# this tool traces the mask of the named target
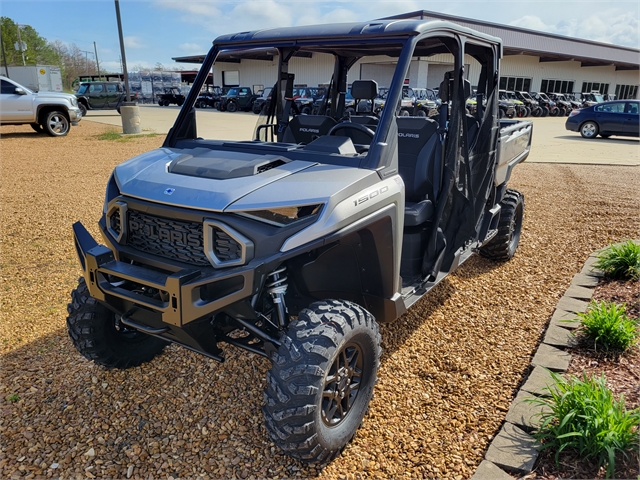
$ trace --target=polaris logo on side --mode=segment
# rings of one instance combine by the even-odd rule
[[[417,139],[420,138],[419,134],[409,133],[398,133],[398,137],[409,138],[413,138]]]
[[[320,133],[319,129],[305,128],[300,128],[299,130],[300,132],[313,133]]]
[[[166,195],[172,195],[175,191],[177,189],[173,188],[166,188],[163,193]]]

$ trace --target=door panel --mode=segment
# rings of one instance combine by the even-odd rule
[[[628,112],[624,114],[625,119],[623,128],[624,134],[629,135],[636,136],[640,136],[639,117],[640,117],[639,112],[640,102],[627,102],[626,111]]]
[[[600,126],[601,133],[613,134],[622,133],[625,116],[624,112],[625,106],[625,102],[616,102],[614,103],[598,105],[595,110],[596,116],[596,120]]]
[[[35,120],[35,115],[33,103],[33,95],[29,94],[23,95],[13,93],[17,85],[2,79],[0,94],[0,100],[2,103],[0,110],[0,118],[4,121],[21,121],[27,119],[31,119]]]

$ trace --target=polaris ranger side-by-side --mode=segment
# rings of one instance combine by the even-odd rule
[[[395,320],[475,252],[498,261],[510,260],[518,247],[524,212],[523,195],[506,187],[514,166],[529,156],[532,123],[498,120],[498,83],[501,40],[445,21],[394,20],[261,30],[217,37],[163,146],[117,166],[109,180],[100,228],[104,245],[99,245],[79,222],[72,227],[83,274],[69,306],[68,329],[75,347],[87,358],[112,369],[133,367],[153,359],[169,341],[222,362],[221,342],[267,357],[272,362],[266,380],[263,413],[270,438],[289,455],[307,462],[326,463],[352,440],[373,396],[381,352],[378,324]],[[227,54],[236,58],[272,58],[279,65],[271,103],[261,113],[253,136],[244,141],[211,140],[213,133],[197,125],[194,104],[214,61]],[[403,84],[413,59],[448,54],[454,67],[442,77],[438,94],[442,104],[437,117],[400,116]],[[327,53],[335,59],[333,75],[317,115],[294,115],[292,57],[314,58]],[[375,111],[378,83],[368,78],[356,79],[362,62],[380,62],[380,55],[396,66],[382,111]],[[472,63],[479,72],[476,114],[467,115],[464,101],[471,94],[463,65]],[[372,106],[346,112],[347,73],[356,105]]]

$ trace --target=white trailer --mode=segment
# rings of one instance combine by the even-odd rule
[[[42,91],[62,92],[63,90],[60,67],[44,65],[38,65],[34,66],[8,66],[9,77],[13,80],[30,89],[37,92]]]

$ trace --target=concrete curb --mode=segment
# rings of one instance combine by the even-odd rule
[[[507,473],[524,474],[530,473],[534,466],[539,453],[533,437],[529,434],[536,426],[542,407],[526,400],[549,395],[545,387],[553,382],[547,370],[564,373],[569,367],[571,355],[561,349],[574,346],[576,341],[571,331],[578,327],[577,313],[585,312],[594,290],[604,273],[592,268],[600,251],[596,251],[588,257],[580,273],[574,276],[564,295],[559,301],[547,327],[543,341],[539,346],[531,362],[531,371],[515,397],[507,414],[504,425],[488,447],[485,457],[472,477],[471,480],[491,480],[510,477]]]

